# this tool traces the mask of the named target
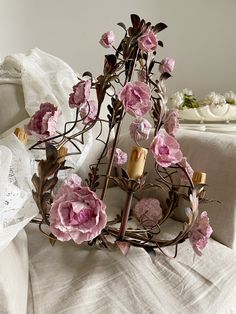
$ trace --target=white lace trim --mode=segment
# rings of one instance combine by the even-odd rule
[[[4,228],[11,224],[13,219],[21,208],[22,208],[29,196],[26,192],[20,189],[10,182],[7,186],[5,193],[0,198],[0,228]]]
[[[14,134],[12,134],[0,140],[0,174],[1,172],[0,180],[0,251],[4,248],[27,223],[36,215],[38,211],[32,197],[31,191],[32,187],[31,178],[36,169],[35,163],[31,154],[17,138]]]

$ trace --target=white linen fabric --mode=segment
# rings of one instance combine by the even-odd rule
[[[62,60],[45,52],[44,52],[37,48],[35,48],[26,53],[19,53],[8,56],[5,58],[1,66],[4,68],[8,67],[8,72],[19,72],[24,93],[25,109],[31,117],[38,109],[41,102],[50,102],[61,109],[63,112],[63,119],[67,121],[73,120],[72,113],[68,105],[68,95],[72,90],[72,86],[76,84],[78,80],[76,73]],[[3,71],[4,78],[6,76]]]
[[[21,230],[13,240],[8,245],[5,249],[0,252],[0,314],[27,314],[28,285],[29,275],[28,245],[27,238],[25,231]]]
[[[96,313],[109,314],[132,313],[143,314],[170,313],[217,314],[236,313],[235,295],[236,291],[236,254],[230,249],[211,239],[202,257],[195,257],[188,240],[179,246],[179,253],[176,259],[167,258],[158,253],[156,258],[152,261],[149,255],[142,249],[132,247],[126,257],[118,251],[107,251],[85,245],[78,246],[71,242],[63,243],[57,243],[52,247],[44,236],[36,230],[37,226],[29,225],[27,231],[29,242],[29,248],[31,292],[29,290],[28,313],[43,314],[59,313],[70,314],[88,314]],[[116,187],[109,189],[106,200],[110,214],[119,212],[125,201],[125,193]],[[174,236],[182,225],[171,220],[165,227],[165,236]],[[174,248],[168,248],[165,253],[173,255]]]

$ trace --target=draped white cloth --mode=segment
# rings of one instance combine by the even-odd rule
[[[73,118],[73,114],[68,105],[68,96],[72,89],[72,88],[78,81],[77,75],[70,67],[70,66],[60,59],[47,53],[42,51],[38,48],[34,48],[27,53],[19,53],[7,56],[1,65],[1,70],[0,74],[2,79],[20,77],[24,93],[25,107],[30,116],[34,114],[36,110],[38,110],[40,103],[46,102],[50,102],[61,109],[63,113],[62,118],[65,121],[69,121]]]
[[[24,103],[22,104],[30,117],[38,110],[41,103],[49,102],[60,108],[62,114],[59,118],[57,131],[63,132],[65,122],[73,121],[75,117],[75,109],[71,109],[68,104],[69,95],[72,91],[72,87],[78,82],[78,78],[76,74],[69,65],[60,59],[54,56],[42,51],[38,48],[34,48],[27,53],[20,53],[11,55],[6,57],[0,66],[0,83],[13,83],[17,82],[22,85],[24,99]],[[78,156],[70,156],[69,159],[72,166],[77,169],[82,165],[86,158],[92,145],[93,136],[91,130],[84,135],[84,143],[83,145],[78,142],[76,144],[83,153]],[[73,145],[67,143],[67,145],[71,153],[76,150]],[[76,127],[74,132],[79,131]]]
[[[32,199],[31,188],[32,190],[31,177],[35,170],[35,167],[33,159],[31,155],[26,149],[24,145],[20,142],[14,134],[12,134],[0,140],[0,174],[1,172],[0,181],[0,252],[10,243],[21,229],[23,229],[38,212],[35,204]]]

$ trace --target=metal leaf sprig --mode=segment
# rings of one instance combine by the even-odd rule
[[[52,201],[52,193],[58,181],[58,174],[59,170],[66,169],[65,164],[65,160],[59,156],[58,151],[53,145],[46,144],[46,160],[40,160],[38,164],[38,175],[36,174],[33,175],[32,180],[35,190],[36,191],[32,191],[34,199],[39,209],[39,211],[42,217],[42,223],[47,223],[45,224],[50,225],[48,218],[49,213]]]

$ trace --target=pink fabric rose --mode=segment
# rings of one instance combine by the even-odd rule
[[[42,103],[39,110],[32,116],[29,122],[25,127],[27,134],[36,136],[39,140],[43,140],[55,135],[56,131],[57,124],[58,118],[61,114],[61,110],[60,110],[52,104],[50,103]]]
[[[71,174],[70,176],[65,179],[65,183],[61,188],[64,186],[68,187],[66,186],[68,186],[72,188],[77,188],[75,187],[81,186],[82,182],[82,179],[76,174]]]
[[[202,255],[202,251],[206,246],[211,235],[213,231],[210,225],[209,224],[209,219],[206,211],[203,211],[197,218],[194,224],[192,229],[189,234],[189,239],[192,246],[196,254],[200,256]]]
[[[147,140],[149,136],[150,131],[152,127],[151,123],[146,119],[141,117],[138,117],[131,123],[129,129],[131,138],[135,141],[140,141]]]
[[[162,208],[161,208],[159,200],[154,198],[145,198],[141,200],[135,205],[135,206],[133,210],[134,215],[135,215],[142,225],[148,228],[152,228],[156,226],[162,217]]]
[[[83,122],[85,124],[89,123],[95,120],[97,115],[98,110],[97,103],[97,102],[93,100],[89,100],[88,103],[81,108],[80,113],[81,118],[84,119]]]
[[[70,94],[69,99],[69,106],[72,108],[78,108],[82,105],[86,104],[86,103],[88,100],[90,95],[91,81],[92,80],[82,80],[74,86],[73,87],[73,93]]]
[[[142,82],[136,81],[135,82],[131,82],[127,83],[119,93],[118,95],[118,99],[122,102],[125,109],[128,113],[134,116],[142,116],[148,112],[151,108],[151,100],[150,102],[151,94],[150,87],[146,84]]]
[[[185,168],[185,169],[191,179],[193,176],[194,171],[193,170],[189,163],[187,162],[187,158],[185,157],[183,157],[181,161],[179,163],[180,166],[184,168]],[[178,168],[178,171],[181,179],[185,181],[189,179],[187,177],[183,170]]]
[[[179,127],[179,111],[176,109],[170,109],[166,114],[163,121],[164,123],[164,127],[166,131],[169,135],[175,136],[177,131]]]
[[[183,156],[182,155],[179,144],[175,138],[169,135],[163,130],[164,131],[159,131],[159,132],[154,138],[150,146],[150,148],[155,159],[158,164],[163,167],[168,167],[172,164],[175,164],[181,161]]]
[[[139,49],[140,49],[145,52],[154,52],[157,48],[158,44],[158,40],[156,35],[152,30],[148,30],[147,32],[138,38],[138,45]]]
[[[107,206],[98,198],[96,194],[87,187],[81,186],[81,180],[77,175],[73,175],[66,180],[64,184],[59,190],[50,209],[50,231],[61,241],[69,241],[71,238],[75,243],[80,244],[85,241],[89,241],[98,236],[106,225],[107,217],[105,210]]]
[[[116,147],[114,154],[113,164],[117,166],[120,166],[126,163],[127,161],[127,153],[123,152],[121,149],[117,148]],[[108,158],[110,158],[111,157],[112,149],[113,148],[110,148],[107,153]]]
[[[164,58],[161,62],[159,66],[159,69],[160,73],[164,73],[166,72],[170,74],[174,70],[175,66],[175,60],[172,58],[166,57],[168,58]]]
[[[104,33],[101,38],[99,42],[103,47],[108,48],[109,48],[114,44],[115,40],[115,36],[113,31],[109,31],[109,32]]]

